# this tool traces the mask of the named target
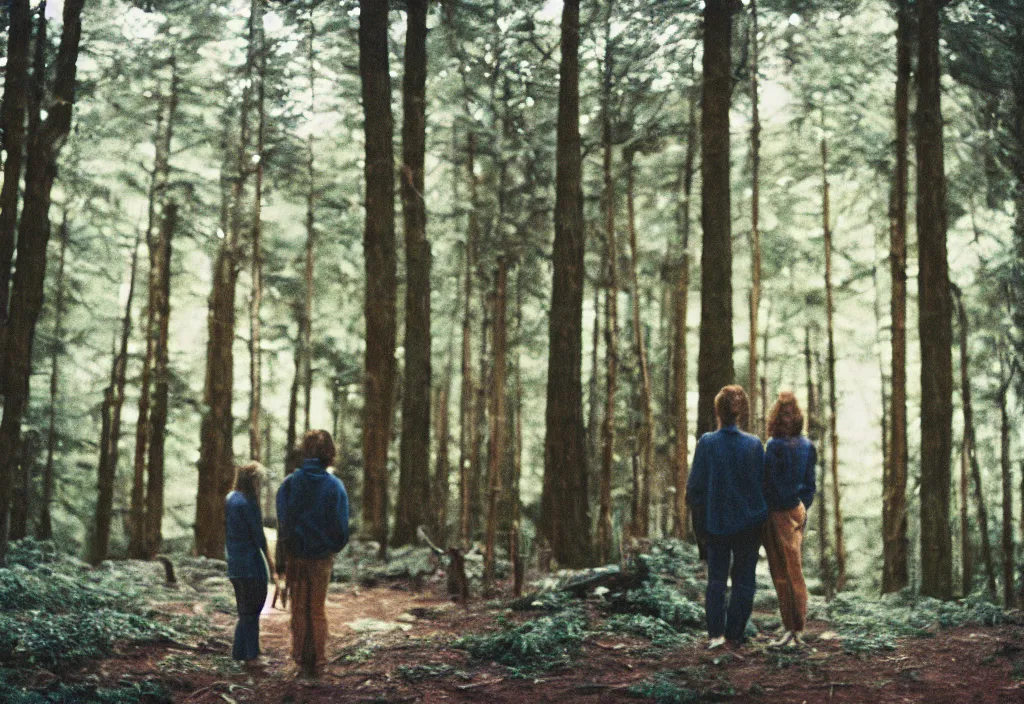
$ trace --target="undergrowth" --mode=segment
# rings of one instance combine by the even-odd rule
[[[0,569],[0,664],[54,668],[66,668],[109,655],[118,643],[157,642],[178,637],[171,626],[155,619],[137,587],[111,568],[92,570],[82,563],[59,552],[51,542],[24,540],[12,544],[8,560],[10,567]]]
[[[11,670],[0,670],[0,701],[7,704],[169,704],[172,700],[166,689],[157,682],[123,682],[113,687],[102,687],[92,684],[72,684],[55,682],[43,687],[23,688],[14,684]]]
[[[495,632],[467,636],[455,642],[454,646],[465,650],[475,659],[492,661],[507,666],[514,677],[528,677],[569,663],[574,655],[579,651],[587,634],[588,620],[582,608],[568,608],[559,612],[521,623],[514,623],[499,618],[502,628]]]
[[[736,691],[728,679],[722,676],[711,677],[703,666],[661,672],[652,677],[630,687],[628,691],[631,696],[649,699],[658,704],[688,704],[723,700],[735,696]]]

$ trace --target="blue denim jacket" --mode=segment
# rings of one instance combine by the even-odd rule
[[[268,578],[268,570],[264,555],[267,550],[267,543],[263,528],[261,512],[258,502],[252,501],[241,492],[233,491],[226,497],[225,508],[226,548],[229,578],[250,579]]]
[[[766,520],[768,512],[763,490],[764,452],[760,439],[752,435],[742,432],[733,424],[702,436],[697,445],[687,485],[687,503],[705,510],[705,528],[711,536],[730,536],[758,526]]]
[[[802,501],[806,509],[810,508],[816,492],[816,479],[815,468],[817,461],[816,447],[803,435],[785,438],[772,438],[767,445],[765,455],[765,495],[770,511],[787,510],[795,507]]]

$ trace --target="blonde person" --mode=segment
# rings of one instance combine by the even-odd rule
[[[273,571],[273,562],[267,547],[259,501],[261,487],[266,471],[256,462],[236,467],[234,487],[225,500],[225,529],[228,576],[234,588],[238,617],[234,635],[232,657],[250,667],[260,666],[260,633],[259,618],[267,596],[269,579]]]
[[[277,494],[277,514],[286,563],[286,575],[291,607],[292,656],[302,676],[318,678],[326,663],[326,645],[328,634],[326,611],[326,598],[335,554],[344,548],[349,538],[349,506],[347,493],[341,481],[326,470],[334,463],[335,447],[332,437],[326,430],[310,430],[305,434],[300,447],[302,462],[298,469],[285,479]]]
[[[807,590],[802,572],[802,543],[807,515],[816,491],[815,468],[817,457],[814,445],[802,434],[804,422],[803,414],[793,393],[782,391],[770,412],[767,427],[770,437],[765,454],[765,495],[769,509],[769,518],[764,531],[764,541],[773,582],[777,592],[784,633],[771,645],[778,646],[801,645],[806,620]]]

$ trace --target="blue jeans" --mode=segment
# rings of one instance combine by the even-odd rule
[[[724,635],[731,641],[742,641],[748,620],[752,612],[756,584],[755,573],[760,545],[760,525],[753,529],[729,536],[710,536],[707,544],[708,580],[706,595],[706,613],[708,634],[712,638]],[[727,580],[730,576],[732,583],[731,595],[727,607],[726,602]]]
[[[247,661],[256,659],[260,654],[259,637],[260,633],[259,618],[268,594],[268,579],[246,579],[232,578],[231,581],[235,591],[238,619],[235,630],[232,656],[234,660]]]

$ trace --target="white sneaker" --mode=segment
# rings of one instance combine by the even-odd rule
[[[769,647],[783,647],[791,643],[794,638],[794,634],[790,631],[787,630],[776,640],[769,643]]]
[[[792,633],[792,644],[795,646],[804,646],[805,642],[802,636],[803,635],[802,631],[796,631]]]
[[[707,648],[708,650],[712,650],[718,648],[722,646],[726,643],[726,638],[723,636],[718,636],[709,640]]]

